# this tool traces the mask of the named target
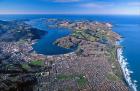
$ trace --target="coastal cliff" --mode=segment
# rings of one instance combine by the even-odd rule
[[[77,49],[71,53],[59,55],[54,55],[50,56],[38,54],[33,51],[32,46],[42,35],[47,32],[35,29],[28,25],[24,23],[20,23],[16,21],[10,22],[4,22],[0,21],[0,50],[1,68],[0,82],[2,83],[0,86],[0,90],[5,91],[63,91],[129,91],[129,87],[125,83],[123,74],[119,63],[117,60],[117,52],[118,45],[116,45],[116,41],[120,40],[121,36],[111,30],[113,26],[109,23],[104,23],[89,21],[82,21],[78,22],[76,21],[72,22],[63,20],[58,20],[56,19],[52,21],[57,23],[52,27],[61,27],[68,28],[73,32],[70,35],[59,39],[54,42],[55,45],[68,49],[73,48]],[[50,20],[45,20],[48,22],[52,22],[51,18]]]

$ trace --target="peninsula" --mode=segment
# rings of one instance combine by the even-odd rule
[[[56,55],[45,55],[36,53],[32,46],[34,44],[47,32],[39,29],[34,28],[30,25],[27,24],[23,21],[0,21],[0,84],[0,91],[129,91],[130,89],[125,80],[119,63],[117,60],[117,49],[121,47],[115,43],[122,38],[120,35],[112,31],[112,24],[86,20],[84,21],[75,21],[55,19],[44,19],[45,22],[53,22],[54,25],[48,27],[51,28],[69,28],[72,32],[71,34],[65,37],[55,40],[53,44],[64,48],[69,49],[75,48],[75,51],[66,54]]]

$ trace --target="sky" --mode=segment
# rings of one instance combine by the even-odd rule
[[[0,14],[114,14],[135,15],[140,15],[140,0],[0,0]]]

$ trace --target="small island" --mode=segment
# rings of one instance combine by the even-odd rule
[[[86,21],[75,21],[52,19],[45,19],[42,21],[48,22],[52,22],[55,24],[48,27],[51,28],[69,28],[72,32],[71,34],[65,37],[57,39],[53,44],[67,49],[75,49],[74,51],[66,54],[54,55],[48,56],[50,55],[45,55],[36,53],[33,49],[32,45],[36,43],[43,35],[48,32],[38,29],[34,28],[23,21],[0,21],[0,80],[0,91],[129,91],[130,89],[126,82],[124,78],[123,73],[117,58],[117,49],[121,47],[115,43],[121,39],[120,35],[112,31],[113,24],[109,23],[105,23],[94,21],[84,20]]]

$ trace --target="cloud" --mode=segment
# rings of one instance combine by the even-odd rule
[[[139,6],[140,8],[140,2],[130,2],[132,3],[127,3],[128,5],[133,6]]]
[[[24,4],[26,3],[20,4],[16,2],[11,3],[12,1],[9,3],[10,2],[5,2],[6,0],[3,0],[4,2],[1,2],[1,0],[0,1],[0,14],[5,13],[7,14],[12,13],[10,14],[14,13],[17,14],[15,13],[25,14],[23,13],[40,14],[73,14],[135,14],[140,15],[140,2],[135,1],[127,2],[109,2],[102,0],[103,1],[91,0],[33,0],[36,1],[41,1],[39,6],[39,3],[32,2],[29,4]],[[4,6],[6,5],[7,7]],[[20,0],[22,1],[24,0]],[[10,9],[12,10],[9,10]]]
[[[0,10],[0,14],[49,14],[51,12],[44,10],[40,10],[42,11],[38,10]]]
[[[79,7],[83,8],[83,12],[82,10],[81,13],[90,14],[126,14],[124,15],[129,14],[127,15],[133,14],[140,15],[140,2],[115,2],[117,3],[113,2],[94,2],[90,3],[83,3],[79,4],[78,8]]]
[[[138,8],[140,9],[140,2],[125,2],[127,3],[123,2],[121,3],[107,2],[95,2],[93,3],[85,3],[79,4],[80,7],[85,8],[95,8],[99,9],[110,8],[119,8],[123,7],[121,8],[128,7],[126,8],[130,7],[135,8],[133,7]]]
[[[75,2],[79,2],[81,0],[43,0],[46,1],[54,2],[61,3],[66,3]]]
[[[111,7],[115,4],[113,3],[107,3],[104,2],[100,3],[90,3],[80,4],[80,7],[91,8],[98,8]]]

